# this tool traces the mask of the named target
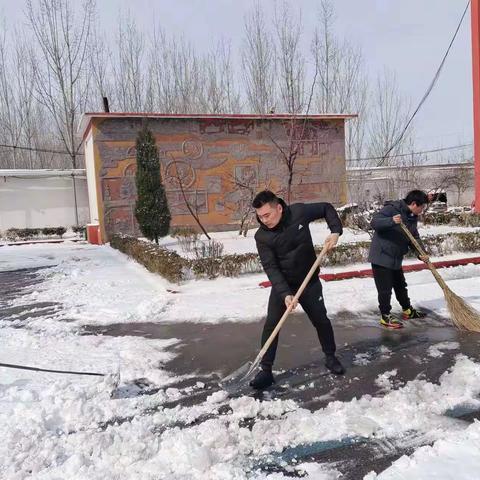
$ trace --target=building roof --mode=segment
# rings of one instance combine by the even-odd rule
[[[297,119],[303,119],[307,118],[317,120],[333,120],[340,119],[345,120],[357,117],[357,114],[326,114],[304,115],[278,114],[173,114],[145,112],[88,112],[83,114],[79,125],[78,132],[83,138],[89,129],[90,121],[95,118],[142,118],[177,119],[234,119],[257,120],[274,120]]]
[[[16,169],[0,169],[0,177],[32,178],[37,177],[51,177],[49,178],[58,177],[86,177],[86,170],[84,169]]]

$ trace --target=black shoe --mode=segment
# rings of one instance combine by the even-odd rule
[[[265,370],[261,369],[256,375],[252,381],[250,381],[249,385],[256,390],[262,390],[270,386],[274,383],[274,378],[272,372],[269,370]]]
[[[335,355],[327,355],[326,358],[325,362],[325,366],[333,373],[337,375],[342,375],[345,373],[345,369]]]

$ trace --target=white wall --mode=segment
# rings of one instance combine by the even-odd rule
[[[380,196],[384,199],[394,199],[401,198],[412,189],[420,189],[427,191],[439,188],[447,192],[447,202],[449,206],[462,205],[469,206],[474,198],[474,169],[473,164],[451,164],[447,165],[426,165],[410,167],[382,167],[347,170],[348,194],[348,202],[361,204],[365,202],[370,203]],[[458,177],[457,184],[464,184],[459,193],[454,177]]]
[[[18,177],[0,176],[0,232],[12,228],[34,228],[62,226],[67,228],[75,224],[75,215],[72,176],[56,177]],[[80,225],[85,225],[89,220],[89,212],[87,188],[87,182],[85,177],[76,177],[78,212]]]
[[[91,130],[85,141],[85,164],[88,183],[88,194],[90,209],[90,214],[89,223],[98,223],[99,219],[97,193],[97,181],[95,172],[94,155],[93,135],[92,135]]]

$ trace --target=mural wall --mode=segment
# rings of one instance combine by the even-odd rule
[[[288,179],[287,157],[296,150],[291,196],[292,202],[329,201],[337,205],[345,201],[344,120],[283,120],[279,119],[257,120],[222,118],[193,119],[175,118],[150,118],[147,122],[157,142],[161,172],[173,218],[172,225],[194,225],[187,203],[199,214],[203,224],[211,230],[234,229],[250,206],[252,195],[264,188],[270,188],[281,195],[285,195]],[[139,234],[134,214],[136,194],[135,179],[135,142],[137,133],[142,126],[142,119],[127,117],[123,118],[95,118],[93,122],[95,156],[99,159],[97,181],[100,185],[100,209],[104,216],[104,226],[107,237],[115,232]]]

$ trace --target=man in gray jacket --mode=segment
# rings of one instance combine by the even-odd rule
[[[425,192],[418,190],[410,191],[404,200],[386,202],[383,208],[374,214],[371,225],[375,232],[372,241],[369,254],[369,260],[372,264],[373,275],[378,293],[378,298],[381,317],[380,322],[384,327],[394,329],[402,328],[404,323],[391,315],[391,306],[390,301],[393,288],[396,297],[403,310],[402,319],[406,320],[416,318],[424,318],[426,314],[413,308],[408,295],[407,286],[402,268],[403,257],[412,246],[408,238],[402,230],[400,224],[403,223],[420,243],[417,227],[418,215],[421,214],[428,202],[428,197]],[[428,257],[418,257],[424,262],[428,261]]]

